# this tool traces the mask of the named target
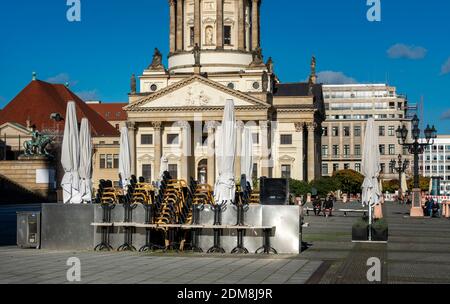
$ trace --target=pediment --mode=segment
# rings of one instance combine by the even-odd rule
[[[236,108],[243,107],[260,107],[267,108],[270,106],[256,98],[238,91],[230,89],[216,82],[200,76],[192,76],[191,78],[185,79],[149,96],[143,98],[124,108],[130,111],[137,111],[154,110],[170,108],[181,108],[185,109],[194,108],[196,109],[201,108],[219,108],[224,107],[227,100],[232,99]]]

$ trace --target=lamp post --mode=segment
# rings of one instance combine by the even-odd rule
[[[396,132],[397,137],[400,145],[408,148],[409,153],[414,155],[414,184],[411,217],[424,217],[421,201],[421,191],[419,183],[419,155],[423,153],[426,147],[433,144],[434,141],[437,137],[437,129],[433,126],[432,128],[428,125],[424,132],[426,142],[421,144],[420,139],[421,131],[419,127],[420,121],[416,114],[412,120],[412,128],[411,132],[413,143],[407,143],[409,131],[404,124],[402,128],[399,126]]]
[[[402,174],[406,172],[406,171],[409,166],[409,160],[403,160],[401,154],[399,154],[398,157],[398,161],[397,161],[394,159],[391,160],[390,164],[393,171],[398,173],[399,175],[399,186],[400,184],[399,191],[399,198],[401,197],[403,193],[401,192],[403,191],[402,186]]]

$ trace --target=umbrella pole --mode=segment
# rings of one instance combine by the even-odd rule
[[[372,224],[373,220],[372,215],[372,207],[369,203],[369,240],[371,243],[372,239]]]

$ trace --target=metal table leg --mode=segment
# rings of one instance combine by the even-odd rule
[[[243,242],[245,232],[246,231],[242,229],[238,229],[237,232],[237,247],[233,249],[231,253],[234,254],[247,254],[250,252],[244,246],[244,240]]]
[[[278,254],[276,250],[270,245],[270,238],[272,230],[273,229],[264,229],[263,231],[264,235],[264,239],[263,246],[259,248],[256,252],[256,254],[269,254],[273,253],[274,254]]]
[[[102,251],[106,250],[109,251],[113,250],[113,247],[111,246],[109,241],[110,227],[101,227],[101,243],[97,245],[94,249],[94,251]],[[102,204],[103,219],[103,223],[110,223],[111,221],[111,211],[115,206],[112,204]]]

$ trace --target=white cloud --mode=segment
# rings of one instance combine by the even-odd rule
[[[398,59],[402,58],[415,60],[422,59],[426,56],[428,50],[424,48],[419,46],[412,46],[414,45],[409,46],[404,44],[399,43],[390,47],[387,51],[388,57],[394,59]]]
[[[317,74],[318,78],[318,83],[329,84],[353,84],[357,83],[356,79],[353,78],[345,75],[345,74],[341,72],[329,71],[322,71]]]
[[[450,110],[449,110],[445,112],[444,112],[441,117],[441,120],[450,120]]]
[[[72,80],[70,79],[70,75],[67,73],[61,73],[52,77],[49,77],[49,78],[45,80],[50,83],[60,84],[64,84],[69,83],[70,86],[74,86],[79,82],[76,80]]]
[[[443,75],[445,75],[450,73],[450,56],[448,59],[443,65],[441,69],[442,76]]]
[[[87,90],[89,91],[85,91],[75,92],[76,95],[84,101],[95,100],[99,100],[99,95],[97,90]]]

